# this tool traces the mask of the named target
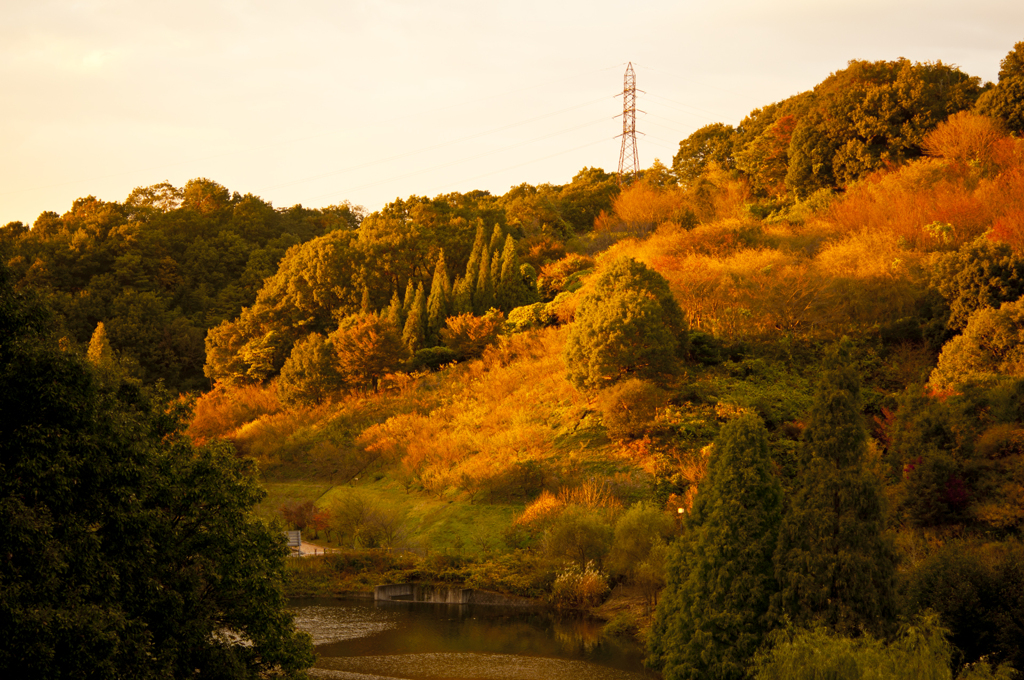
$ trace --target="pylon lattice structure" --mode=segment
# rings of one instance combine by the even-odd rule
[[[623,130],[621,136],[622,140],[618,171],[618,180],[621,185],[626,174],[635,176],[639,169],[639,165],[636,138],[636,76],[630,61],[624,75],[623,104]]]

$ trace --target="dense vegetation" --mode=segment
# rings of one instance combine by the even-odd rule
[[[632,591],[643,605],[614,617],[610,630],[637,629],[647,637],[651,663],[668,678],[821,677],[995,677],[1023,667],[1024,381],[1020,349],[1024,340],[1024,128],[1024,42],[1004,59],[998,84],[985,84],[943,63],[853,62],[809,91],[753,111],[737,128],[711,124],[682,141],[670,169],[658,162],[634,179],[586,168],[564,186],[517,186],[501,197],[484,192],[401,199],[370,215],[347,205],[322,210],[278,209],[205,180],[138,189],[122,204],[80,199],[64,217],[45,212],[30,230],[15,222],[0,232],[14,288],[46,299],[60,325],[64,360],[83,353],[99,386],[159,381],[176,391],[213,387],[197,398],[188,428],[194,446],[230,447],[237,460],[257,462],[269,495],[257,511],[343,552],[292,567],[294,592],[330,592],[407,578],[445,580],[546,598],[559,607],[590,607]],[[234,469],[222,455],[214,468]]]

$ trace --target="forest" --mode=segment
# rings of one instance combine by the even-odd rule
[[[556,608],[592,610],[607,619],[606,633],[636,636],[646,644],[649,666],[668,678],[1012,678],[1024,663],[1024,50],[1022,41],[1002,61],[997,83],[986,83],[942,62],[852,61],[811,90],[754,110],[738,125],[708,124],[680,142],[677,155],[628,178],[586,166],[566,184],[518,185],[499,196],[483,191],[398,199],[372,214],[354,205],[280,208],[204,178],[137,188],[121,203],[81,197],[66,211],[0,227],[0,545],[0,629],[23,631],[0,644],[0,666],[31,674],[74,674],[65,664],[101,658],[112,674],[145,655],[136,677],[178,677],[197,667],[221,677],[296,676],[312,661],[311,647],[283,612],[284,595],[333,594],[404,580],[445,582],[539,598]],[[316,559],[286,561],[280,532],[288,527],[334,552]],[[231,535],[229,559],[209,547]]]

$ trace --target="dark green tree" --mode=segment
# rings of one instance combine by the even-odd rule
[[[1024,294],[1024,259],[1015,254],[1009,245],[982,237],[962,247],[959,251],[947,254],[939,258],[932,273],[932,285],[946,300],[951,311],[947,325],[950,330],[959,331],[965,328],[971,315],[981,308],[998,307],[1001,303],[1015,301]]]
[[[674,371],[679,353],[686,348],[685,325],[681,310],[672,295],[667,282],[661,275],[631,258],[624,257],[617,260],[600,276],[580,303],[567,337],[565,353],[570,381],[580,387],[604,387],[622,379],[633,378],[658,379]]]
[[[713,162],[725,169],[730,169],[734,166],[733,151],[733,140],[736,131],[732,126],[719,123],[714,123],[698,129],[679,144],[679,149],[672,161],[672,168],[679,181],[685,185],[689,185],[696,181],[705,171],[709,163]]]
[[[427,330],[426,334],[427,346],[435,346],[440,344],[439,333],[451,311],[451,283],[449,279],[443,251],[442,251],[436,264],[429,297],[427,301]]]
[[[290,353],[281,370],[278,385],[282,399],[288,404],[321,404],[328,399],[331,393],[341,388],[342,381],[335,364],[335,355],[331,345],[320,333],[312,333],[294,344]]]
[[[867,433],[861,411],[860,380],[852,364],[849,341],[845,339],[828,354],[801,447],[799,472],[795,482],[795,491],[781,527],[775,558],[776,575],[781,589],[775,603],[775,612],[798,624],[821,623],[843,634],[875,633],[894,618],[895,553],[887,534],[886,512],[880,480],[867,468]]]
[[[99,381],[85,358],[59,346],[41,307],[13,293],[7,268],[0,264],[0,481],[0,542],[5,545],[0,574],[0,667],[8,677],[257,678],[273,674],[298,678],[314,659],[308,636],[296,632],[280,589],[287,550],[281,536],[252,514],[262,497],[253,466],[222,444],[196,448],[184,434],[182,406],[133,382]]]
[[[1024,133],[1024,41],[1015,44],[1014,48],[1002,61],[997,85],[981,95],[976,103],[976,111],[1000,120],[1011,131],[1019,135]]]
[[[490,252],[485,250],[481,255],[479,270],[473,295],[473,312],[478,315],[486,313],[488,309],[494,307],[495,303],[493,281],[491,271],[493,265]]]
[[[414,353],[425,346],[426,340],[428,318],[427,313],[426,298],[422,282],[417,287],[415,296],[411,305],[402,334],[403,342],[410,353]]]
[[[517,307],[535,302],[535,296],[523,277],[522,266],[518,257],[515,239],[510,235],[506,237],[501,259],[500,280],[496,292],[496,300],[498,308],[507,313]]]
[[[750,664],[775,622],[769,614],[771,599],[777,591],[773,559],[783,507],[782,487],[774,472],[765,426],[756,416],[746,415],[725,424],[717,440],[708,470],[687,520],[683,535],[675,544],[668,562],[667,587],[659,604],[648,643],[650,664],[661,669],[666,679],[739,679],[747,677]]]

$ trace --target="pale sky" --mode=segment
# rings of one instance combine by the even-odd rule
[[[637,128],[640,165],[647,168],[657,157],[669,165],[681,139],[708,122],[738,123],[750,110],[809,89],[852,59],[940,61],[994,82],[1001,60],[1024,35],[1024,2],[1017,0],[684,0],[649,2],[498,0],[295,0],[291,2],[254,0],[0,0],[0,225],[16,219],[31,224],[44,209],[64,214],[78,196],[123,201],[133,188],[168,180],[179,188],[190,178],[206,177],[240,193],[254,193],[278,206],[322,207],[347,200],[373,211],[398,197],[484,189],[500,195],[521,182],[565,184],[584,166],[617,170],[620,144],[623,75],[627,62],[633,62],[639,90]]]

